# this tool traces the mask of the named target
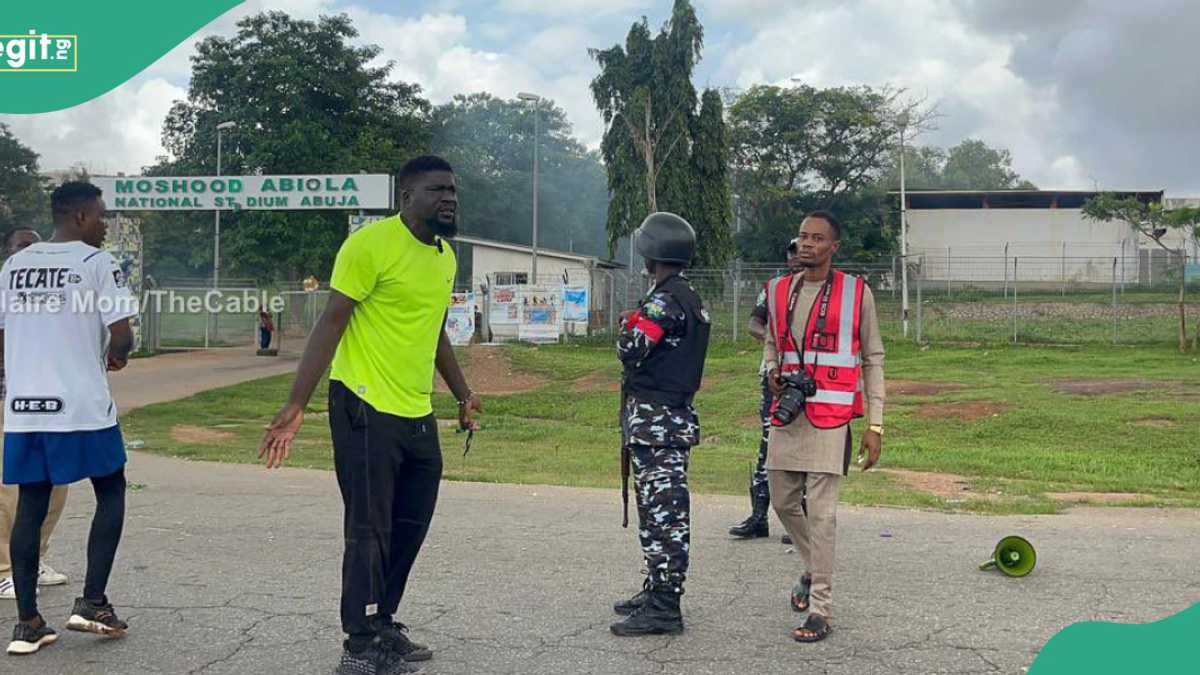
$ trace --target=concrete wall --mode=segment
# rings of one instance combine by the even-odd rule
[[[908,213],[910,253],[925,255],[925,279],[985,284],[1004,283],[1006,273],[1012,279],[1012,258],[1019,257],[1017,277],[1023,282],[1110,283],[1113,277],[1112,258],[1118,258],[1118,277],[1123,272],[1128,280],[1136,279],[1138,265],[1137,242],[1130,227],[1124,223],[1087,221],[1079,209],[910,209]]]
[[[532,268],[532,255],[526,252],[495,248],[474,244],[472,248],[472,286],[477,289],[484,282],[486,277],[497,272],[521,272],[530,273]],[[551,255],[538,254],[538,270],[539,280],[543,283],[561,283],[563,271],[567,271],[570,283],[574,285],[587,285],[591,282],[588,265],[583,261],[565,258],[558,258]]]

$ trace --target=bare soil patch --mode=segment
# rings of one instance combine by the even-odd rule
[[[950,498],[963,497],[965,493],[969,493],[968,479],[962,476],[952,474],[932,472],[922,472],[900,469],[880,469],[881,472],[897,477],[908,487],[943,498]]]
[[[1132,423],[1137,427],[1166,429],[1175,428],[1179,425],[1175,420],[1163,418],[1146,418],[1137,420]]]
[[[909,396],[936,396],[946,392],[964,389],[966,385],[958,383],[887,379],[886,386],[888,395]]]
[[[996,416],[1007,410],[1008,406],[994,401],[984,400],[977,401],[959,401],[944,403],[933,403],[920,406],[915,411],[916,416],[921,419],[943,419],[950,418],[967,421],[977,420]]]
[[[1147,391],[1170,385],[1166,383],[1156,382],[1140,379],[1067,379],[1053,382],[1052,386],[1058,393],[1087,396],[1092,396]]]
[[[1048,497],[1056,500],[1070,502],[1081,502],[1097,504],[1126,504],[1144,501],[1151,499],[1149,495],[1134,493],[1112,493],[1090,492],[1063,492],[1059,493],[1047,493]]]
[[[571,387],[571,391],[580,393],[589,392],[618,392],[620,388],[619,376],[614,372],[596,371],[574,381]]]
[[[467,347],[468,357],[464,372],[467,382],[476,393],[498,395],[522,393],[537,389],[547,383],[547,379],[534,374],[515,370],[504,348],[475,345]],[[440,376],[435,376],[435,389],[440,392],[449,392]]]
[[[180,443],[215,445],[227,442],[236,438],[235,433],[212,428],[189,425],[174,425],[171,430],[170,434],[173,441]]]

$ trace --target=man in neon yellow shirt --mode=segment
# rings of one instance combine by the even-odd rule
[[[451,166],[441,158],[423,155],[406,163],[397,177],[401,201],[400,214],[366,226],[346,239],[335,260],[329,302],[308,340],[289,399],[271,423],[258,452],[270,468],[281,466],[288,456],[309,399],[330,362],[329,415],[338,484],[343,497],[345,540],[341,610],[342,629],[348,635],[337,671],[348,675],[385,675],[419,672],[413,662],[431,658],[431,650],[408,639],[406,626],[392,621],[433,514],[442,470],[442,458],[430,398],[435,366],[459,402],[459,426],[477,430],[473,415],[482,405],[467,385],[443,329],[457,267],[453,250],[443,241],[456,235],[457,188]]]

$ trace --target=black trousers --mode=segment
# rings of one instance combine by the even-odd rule
[[[336,473],[344,505],[344,551],[342,577],[341,620],[351,649],[357,650],[371,644],[382,621],[390,621],[404,594],[410,572],[426,536],[435,507],[443,465],[435,417],[404,418],[377,411],[338,381],[330,380],[329,411]]]

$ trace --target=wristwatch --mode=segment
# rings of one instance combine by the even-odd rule
[[[868,430],[876,433],[882,436],[885,428],[881,425],[873,424],[868,427]]]

